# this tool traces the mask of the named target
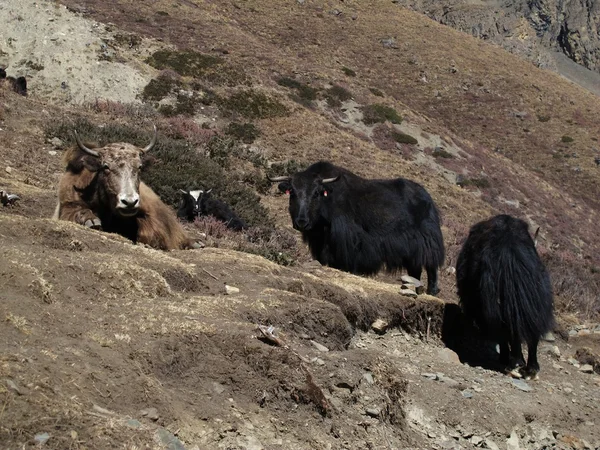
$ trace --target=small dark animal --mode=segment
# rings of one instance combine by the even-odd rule
[[[540,337],[554,327],[552,290],[549,276],[536,250],[534,240],[529,234],[527,224],[523,221],[507,215],[499,215],[476,224],[471,229],[458,257],[456,276],[460,303],[466,316],[473,320],[486,337],[500,343],[500,358],[509,373],[516,377],[535,378],[540,369],[537,359],[537,348]],[[526,366],[521,347],[522,341],[528,344],[528,360]]]
[[[14,194],[10,194],[4,190],[0,190],[0,203],[4,206],[11,206],[15,205],[18,200],[20,200],[20,197]]]
[[[181,218],[192,222],[196,217],[209,215],[214,217],[218,220],[224,222],[228,228],[238,231],[248,228],[248,225],[240,218],[236,215],[226,203],[214,198],[210,194],[212,189],[206,191],[200,190],[192,190],[188,191],[180,190],[182,194],[182,202],[177,214]]]
[[[437,281],[438,271],[444,260],[444,248],[438,211],[428,192],[420,185],[407,179],[373,180],[364,179],[343,168],[321,161],[290,177],[268,178],[273,182],[280,181],[279,189],[289,194],[289,210],[294,228],[301,231],[304,241],[308,243],[312,256],[322,264],[352,273],[367,275],[375,274],[384,267],[390,272],[406,268],[409,275],[419,279],[424,266],[427,273],[428,283],[427,292],[433,296],[439,292]]]
[[[12,89],[12,90],[21,95],[27,96],[27,85],[26,78],[22,76],[17,78],[11,76],[7,76],[5,69],[0,68],[0,83],[8,83]]]
[[[188,248],[193,245],[184,232],[174,213],[147,185],[140,181],[141,155],[156,144],[157,134],[155,126],[155,134],[150,144],[143,149],[127,143],[113,143],[100,148],[91,149],[85,146],[75,131],[77,147],[66,152],[64,159],[66,166],[66,171],[61,178],[58,189],[58,204],[55,211],[54,218],[73,222],[93,228],[100,228],[105,231],[119,234],[135,242],[143,243],[159,249],[166,250]]]

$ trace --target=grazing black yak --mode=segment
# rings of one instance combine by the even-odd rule
[[[182,202],[178,211],[177,216],[188,221],[192,221],[199,216],[213,216],[218,220],[225,223],[228,228],[239,231],[249,228],[248,225],[232,211],[229,205],[220,200],[213,198],[210,194],[212,189],[206,191],[200,190],[192,190],[188,191],[180,190],[182,194]]]
[[[457,260],[457,286],[461,305],[467,317],[471,318],[486,336],[500,344],[500,357],[508,372],[517,377],[536,378],[540,368],[537,359],[537,348],[540,337],[552,329],[554,324],[552,291],[549,276],[537,253],[534,241],[529,233],[526,222],[507,215],[499,215],[473,226]],[[528,344],[528,360],[526,366],[521,347],[522,341]]]
[[[371,180],[362,178],[343,168],[321,161],[290,177],[269,178],[272,182],[280,181],[279,190],[289,193],[289,210],[294,228],[301,231],[304,241],[308,243],[312,256],[322,264],[352,273],[368,275],[378,273],[384,266],[389,272],[405,268],[409,275],[419,279],[424,266],[428,280],[427,293],[434,295],[438,293],[437,272],[444,260],[444,248],[438,211],[431,197],[421,185],[406,179]]]

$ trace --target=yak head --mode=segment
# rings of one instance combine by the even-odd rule
[[[271,182],[281,182],[278,186],[279,190],[289,195],[289,211],[291,216],[294,229],[304,232],[310,231],[314,227],[323,219],[329,220],[327,212],[329,208],[324,208],[333,189],[332,183],[338,180],[339,176],[324,178],[316,174],[310,174],[307,172],[300,172],[292,176],[268,177]]]
[[[100,148],[90,149],[82,143],[77,133],[74,132],[78,148],[82,153],[82,165],[87,169],[96,173],[97,189],[95,193],[103,204],[119,215],[125,217],[135,216],[138,212],[141,205],[139,189],[140,179],[140,170],[142,166],[141,155],[155,147],[157,139],[157,129],[154,125],[154,134],[150,144],[142,148],[126,143],[113,143]]]
[[[213,190],[211,189],[206,191],[198,189],[199,190],[189,190],[191,191],[180,190],[182,197],[183,205],[188,214],[198,216],[202,214],[202,200]]]

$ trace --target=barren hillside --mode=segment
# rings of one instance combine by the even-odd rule
[[[0,5],[0,65],[12,76],[27,76],[28,98],[0,88],[0,189],[20,197],[15,206],[0,206],[0,339],[5,344],[0,355],[0,440],[5,448],[350,449],[409,448],[599,448],[600,246],[596,238],[600,209],[600,101],[583,89],[498,48],[386,1],[168,1],[28,1]],[[399,274],[360,278],[313,263],[299,236],[291,228],[286,198],[266,181],[266,176],[290,173],[320,159],[328,159],[366,177],[407,177],[424,184],[441,210],[447,254],[439,296],[401,297]],[[142,177],[167,202],[176,207],[179,188],[211,188],[253,226],[246,233],[233,233],[209,219],[186,225],[187,232],[207,245],[202,249],[161,253],[116,236],[49,219],[54,208],[62,154],[73,142],[73,127],[89,141],[147,143],[153,122],[159,129],[159,144],[146,161]],[[552,276],[558,322],[554,341],[540,345],[540,381],[518,382],[497,371],[494,346],[479,342],[458,313],[452,265],[471,224],[500,212],[510,213],[542,228],[539,250]],[[371,326],[379,318],[389,325],[378,335]],[[240,289],[227,296],[224,284]]]

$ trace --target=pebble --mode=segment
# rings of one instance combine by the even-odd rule
[[[415,298],[417,297],[417,293],[415,291],[408,289],[400,289],[400,294],[405,296]]]
[[[12,169],[13,170],[10,166],[7,166],[5,169],[5,170],[8,174],[12,173]]]
[[[212,383],[213,389],[217,394],[220,394],[224,392],[225,390],[225,386],[217,382],[214,382]]]
[[[368,408],[365,410],[366,414],[370,416],[371,417],[377,418],[380,416],[381,412],[380,408],[374,407],[372,408]]]
[[[310,340],[311,344],[318,350],[322,352],[329,352],[329,349],[325,346],[313,340]]]
[[[406,284],[411,284],[415,286],[416,287],[422,287],[423,285],[421,281],[415,278],[408,275],[402,275],[401,277],[401,281]]]
[[[475,435],[471,437],[470,441],[473,445],[478,446],[484,441],[484,438],[476,435]]]
[[[548,348],[548,353],[558,358],[560,358],[561,354],[560,349],[558,348],[559,347],[555,345]]]
[[[583,364],[578,370],[584,373],[593,373],[594,371],[593,366],[589,364]]]
[[[374,384],[374,382],[373,375],[369,372],[367,372],[363,374],[363,379],[369,384]]]
[[[34,440],[41,445],[45,444],[50,438],[50,435],[46,432],[42,433],[39,433],[34,436]]]
[[[438,380],[446,384],[451,387],[455,387],[459,385],[459,382],[449,377],[447,377],[441,374],[438,374],[437,377]]]
[[[25,394],[24,390],[19,387],[15,382],[9,379],[6,380],[6,385],[8,388],[10,390],[14,392],[20,396]]]
[[[551,332],[549,332],[542,336],[542,340],[549,342],[555,342],[556,339],[553,333]]]
[[[129,419],[128,421],[127,419],[126,425],[131,428],[141,428],[142,426],[141,422],[135,419]]]
[[[567,362],[574,366],[578,368],[580,365],[578,361],[576,359],[572,358],[568,358]]]
[[[463,397],[468,399],[473,398],[474,394],[472,391],[468,390],[465,390],[461,392]]]
[[[48,150],[48,154],[51,156],[56,156],[57,154],[57,152],[53,150],[49,151]]]
[[[376,319],[378,320],[374,321],[371,327],[376,333],[380,334],[384,334],[387,329],[389,325],[390,324],[386,321],[382,319]]]
[[[438,356],[440,360],[456,364],[461,364],[460,359],[456,352],[455,352],[448,348],[444,348],[438,351]]]
[[[225,284],[225,292],[227,295],[231,295],[240,292],[239,288]]]
[[[157,409],[153,407],[149,408],[147,408],[140,411],[140,415],[143,417],[147,417],[149,419],[153,421],[157,421],[159,419],[159,415]]]
[[[485,444],[488,449],[495,450],[500,450],[497,444],[493,441],[489,439],[485,439]]]
[[[524,381],[520,379],[512,379],[512,384],[517,388],[525,392],[530,392],[534,389],[530,386]]]
[[[437,379],[437,375],[434,373],[422,373],[421,375],[426,378],[433,380],[435,380]]]
[[[185,450],[185,448],[179,439],[178,439],[172,434],[167,430],[163,428],[159,428],[155,434],[157,441],[163,444],[167,448],[173,450]]]
[[[507,448],[507,450],[520,450],[519,440],[516,431],[513,430],[509,438],[506,442]]]

